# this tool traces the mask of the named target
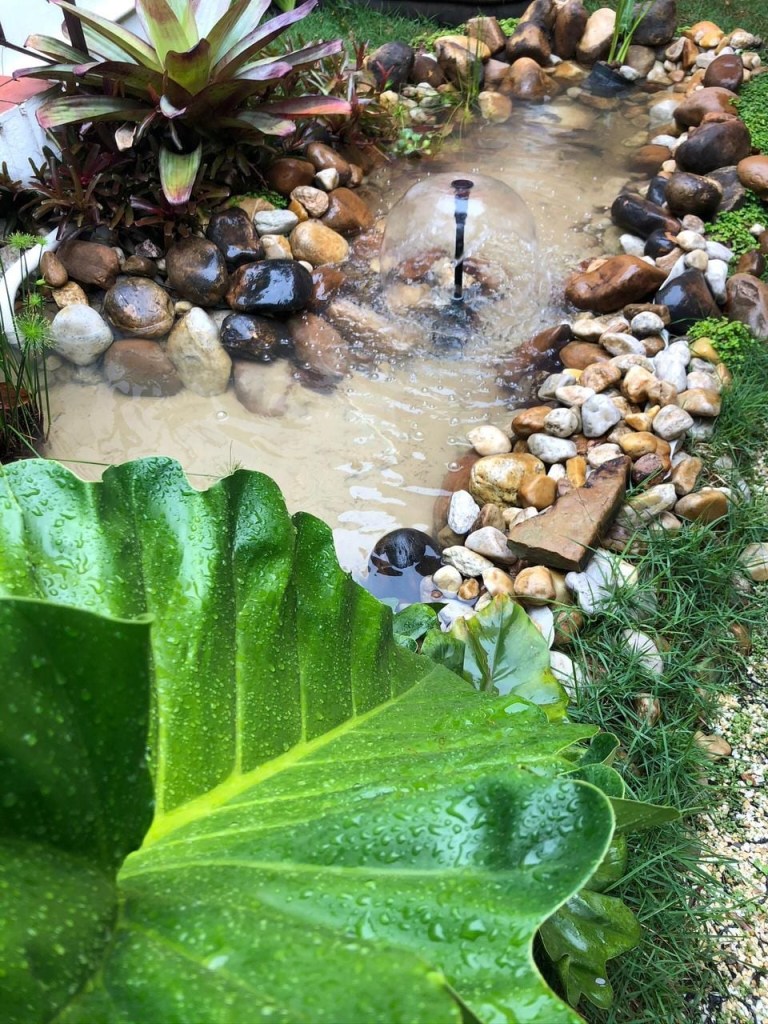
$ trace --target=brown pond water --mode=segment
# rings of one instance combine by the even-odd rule
[[[528,205],[538,231],[539,263],[530,267],[531,289],[503,296],[480,312],[460,355],[433,346],[426,331],[423,344],[412,355],[379,359],[355,371],[330,392],[311,391],[291,379],[292,364],[282,360],[263,367],[277,390],[289,389],[285,414],[275,418],[248,413],[232,390],[207,399],[186,391],[167,398],[131,398],[115,392],[102,381],[65,379],[61,372],[51,390],[52,421],[47,456],[61,460],[85,479],[97,479],[107,465],[149,455],[167,455],[180,461],[194,486],[206,487],[237,466],[264,472],[279,482],[291,511],[302,509],[319,516],[333,528],[340,559],[347,569],[360,569],[376,539],[397,525],[431,529],[432,507],[443,477],[466,447],[465,432],[478,423],[508,424],[509,393],[496,384],[499,365],[528,337],[562,319],[562,282],[569,269],[591,251],[585,226],[599,218],[626,179],[624,141],[634,129],[620,111],[596,114],[564,98],[544,107],[518,108],[512,120],[501,126],[475,126],[458,142],[451,141],[436,161],[400,162],[379,173],[368,186],[382,214],[417,180],[446,170],[458,176],[489,175],[514,188]],[[350,267],[349,297],[360,303],[382,304],[378,259],[359,256]],[[545,288],[542,304],[530,302],[535,284]],[[558,121],[576,116],[582,124],[575,130]],[[510,259],[517,254],[510,236]],[[496,231],[506,231],[503,217]]]

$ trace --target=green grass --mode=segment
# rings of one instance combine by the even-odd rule
[[[737,27],[746,29],[765,38],[768,42],[768,5],[750,0],[678,0],[678,26],[691,25],[699,21],[711,21],[719,25],[725,31],[731,31]],[[585,0],[587,6],[591,11],[601,7],[616,7],[616,0]]]
[[[343,38],[352,52],[358,45],[366,44],[369,50],[391,40],[409,41],[420,34],[434,33],[437,27],[433,21],[425,18],[407,18],[389,14],[385,15],[372,9],[362,0],[325,0],[322,6],[289,31],[286,36],[293,43],[319,39]]]
[[[736,256],[758,249],[759,244],[755,236],[751,234],[750,228],[756,223],[768,224],[768,205],[761,201],[754,193],[747,191],[745,204],[738,209],[722,213],[717,216],[716,220],[706,226],[705,233],[709,239],[721,242],[731,248]]]
[[[742,87],[736,106],[741,117],[749,129],[752,143],[754,147],[764,153],[768,151],[768,74],[762,74],[752,79]]]

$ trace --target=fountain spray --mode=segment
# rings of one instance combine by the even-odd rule
[[[450,183],[455,195],[454,217],[456,225],[455,248],[454,292],[453,297],[453,302],[463,302],[464,237],[465,228],[467,217],[470,192],[474,185],[473,181],[466,179],[455,179]]]

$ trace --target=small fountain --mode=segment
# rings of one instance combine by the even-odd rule
[[[432,339],[438,346],[460,351],[476,335],[488,342],[498,333],[493,329],[501,306],[514,308],[514,321],[520,323],[537,316],[548,293],[549,283],[539,260],[535,220],[522,198],[507,184],[479,173],[457,176],[455,172],[432,175],[412,186],[390,211],[383,237],[380,262],[385,284],[385,296],[391,308],[396,308],[404,288],[418,287],[423,293],[416,308],[429,311]]]

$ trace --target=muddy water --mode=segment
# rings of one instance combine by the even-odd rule
[[[504,126],[475,126],[431,163],[402,162],[375,179],[369,188],[383,214],[419,177],[444,171],[492,176],[513,187],[529,206],[537,225],[540,264],[531,273],[547,272],[551,285],[546,302],[534,315],[512,296],[479,316],[460,356],[425,343],[410,357],[381,358],[356,371],[329,394],[308,390],[290,379],[291,365],[283,360],[263,368],[276,390],[289,389],[285,415],[273,418],[251,414],[240,405],[233,392],[206,399],[187,391],[162,399],[125,397],[99,382],[60,381],[51,389],[52,425],[47,455],[65,462],[83,478],[97,479],[106,465],[157,453],[179,459],[194,486],[206,487],[236,466],[262,471],[277,480],[291,510],[303,509],[321,517],[333,528],[341,561],[349,569],[360,569],[377,537],[397,526],[430,527],[432,506],[442,479],[466,445],[465,431],[481,422],[508,423],[509,395],[495,384],[499,365],[532,333],[561,319],[561,284],[569,268],[589,251],[585,226],[614,196],[625,177],[623,140],[633,128],[620,113],[595,115],[567,101],[519,112]],[[380,282],[367,253],[350,267],[350,298],[381,305]],[[566,121],[578,117],[575,128]]]

